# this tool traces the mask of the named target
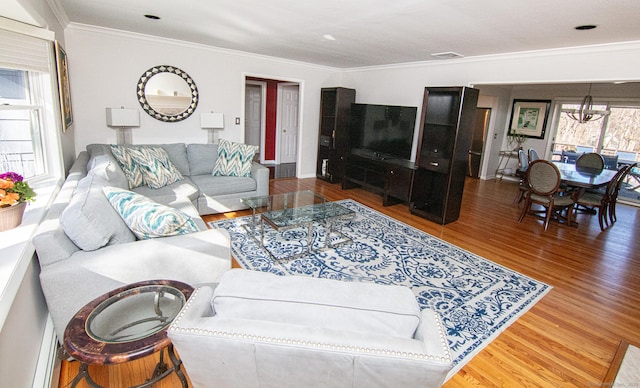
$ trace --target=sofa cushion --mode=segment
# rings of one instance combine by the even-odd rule
[[[412,291],[407,287],[390,285],[385,287],[375,284],[296,276],[280,276],[265,272],[235,269],[223,274],[212,298],[212,309],[222,318],[258,320],[351,331],[405,338],[412,338],[420,322],[421,314],[419,306]]]
[[[173,163],[183,176],[190,176],[190,169],[189,162],[187,158],[186,145],[183,143],[171,143],[167,144],[143,144],[146,146],[160,147],[164,149]],[[112,154],[110,144],[89,144],[86,148],[91,157],[104,154]],[[122,147],[137,147],[142,145],[122,145]],[[206,172],[210,173],[211,171]]]
[[[112,153],[126,176],[128,182],[129,190],[143,185],[144,181],[141,167],[136,162],[128,151],[126,147],[113,145],[111,147]]]
[[[243,144],[220,139],[218,147],[218,156],[213,171],[213,176],[238,176],[242,177],[246,176],[250,176],[253,158],[258,147],[256,146]]]
[[[60,223],[66,235],[81,249],[87,251],[97,250],[103,246],[135,241],[135,237],[120,217],[109,204],[102,191],[102,187],[108,183],[97,175],[89,175],[78,182],[75,192],[67,206],[60,216]]]
[[[147,186],[141,186],[134,189],[132,191],[150,198],[169,195],[187,197],[192,202],[196,201],[200,193],[198,186],[195,185],[191,178],[188,177],[181,180],[158,189],[153,189]]]
[[[137,165],[142,173],[144,182],[151,188],[156,189],[169,185],[183,179],[182,175],[171,161],[166,151],[162,147],[142,146],[137,147],[128,147],[126,150]]]
[[[128,188],[128,183],[127,178],[117,162],[111,153],[107,154],[104,154],[91,158],[87,166],[88,174],[94,175],[98,176],[106,181],[111,185],[123,188]]]
[[[213,196],[217,196],[222,195],[255,191],[257,187],[256,180],[250,177],[215,176],[211,175],[197,175],[190,178],[198,187],[202,195]]]
[[[191,176],[200,175],[211,175],[215,165],[218,155],[218,144],[189,144],[187,147],[187,154]]]
[[[180,235],[199,231],[198,227],[191,217],[180,211],[164,205],[157,203],[146,197],[133,192],[109,186],[103,188],[104,193],[112,206],[117,211],[128,226],[138,238],[143,239]]]
[[[160,147],[165,150],[169,158],[173,164],[177,169],[183,176],[187,176],[191,175],[189,162],[187,156],[187,152],[185,143],[171,143],[169,144],[157,144],[151,145],[147,144],[146,146]]]

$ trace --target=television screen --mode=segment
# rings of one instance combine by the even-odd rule
[[[365,104],[358,104],[354,103],[351,107],[351,147],[371,151],[379,157],[397,158],[409,160],[411,156],[417,110],[416,107],[393,106]]]

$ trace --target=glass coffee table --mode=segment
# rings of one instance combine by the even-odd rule
[[[68,324],[64,333],[64,349],[70,356],[81,362],[78,374],[71,383],[71,387],[75,387],[84,378],[90,387],[100,387],[91,377],[88,372],[88,365],[110,365],[134,360],[160,351],[160,358],[149,380],[135,387],[149,387],[172,373],[176,373],[184,388],[188,387],[187,379],[181,369],[181,362],[175,354],[171,343],[166,334],[168,327],[180,311],[193,291],[191,286],[181,282],[170,280],[154,280],[135,283],[114,290],[97,298],[78,311]],[[171,369],[164,359],[165,349],[173,365]]]
[[[261,248],[274,260],[291,260],[311,253],[313,249],[313,237],[314,225],[322,226],[326,229],[324,242],[320,242],[320,249],[334,248],[339,245],[350,242],[350,238],[335,228],[336,221],[353,217],[355,212],[337,203],[328,201],[322,196],[308,190],[273,195],[244,198],[240,200],[252,209],[252,218],[250,223],[244,226],[249,233],[258,243]],[[277,257],[265,244],[265,227],[273,229],[278,232],[296,228],[305,228],[307,234],[305,251],[281,257]],[[331,242],[331,235],[337,235],[339,242],[335,243]]]

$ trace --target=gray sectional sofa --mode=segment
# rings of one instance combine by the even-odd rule
[[[212,172],[217,156],[217,144],[183,144],[160,144],[184,179],[158,189],[141,186],[131,190],[162,204],[178,209],[192,218],[200,231],[193,233],[141,240],[136,237],[106,198],[102,190],[105,185],[128,190],[129,186],[123,171],[106,144],[87,145],[87,151],[81,152],[71,169],[61,189],[34,238],[34,243],[41,268],[40,281],[59,341],[62,342],[66,324],[79,309],[100,295],[127,284],[143,280],[168,279],[181,281],[196,286],[215,282],[220,275],[231,268],[230,237],[225,230],[208,229],[200,215],[243,209],[240,198],[268,194],[268,169],[253,162],[250,177],[213,176]]]

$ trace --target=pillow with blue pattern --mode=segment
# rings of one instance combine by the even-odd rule
[[[130,189],[132,189],[143,185],[144,183],[142,172],[139,165],[132,158],[126,147],[115,145],[111,145],[111,151],[125,175]]]
[[[182,175],[171,161],[166,151],[162,147],[140,146],[129,146],[127,151],[133,160],[139,167],[145,183],[152,189],[158,189],[178,181],[184,179]]]
[[[103,191],[108,200],[111,205],[125,222],[131,231],[140,239],[146,239],[186,234],[199,231],[198,227],[192,218],[188,215],[176,209],[157,203],[142,195],[115,187],[105,186]]]
[[[111,150],[118,163],[124,172],[129,184],[129,190],[146,184],[153,189],[158,189],[178,181],[184,179],[182,175],[171,161],[167,153],[162,147],[144,146],[129,146],[111,145]]]
[[[234,176],[245,177],[251,175],[251,169],[253,158],[258,148],[257,146],[238,143],[222,139],[220,139],[218,146],[218,156],[213,171],[213,176]]]

